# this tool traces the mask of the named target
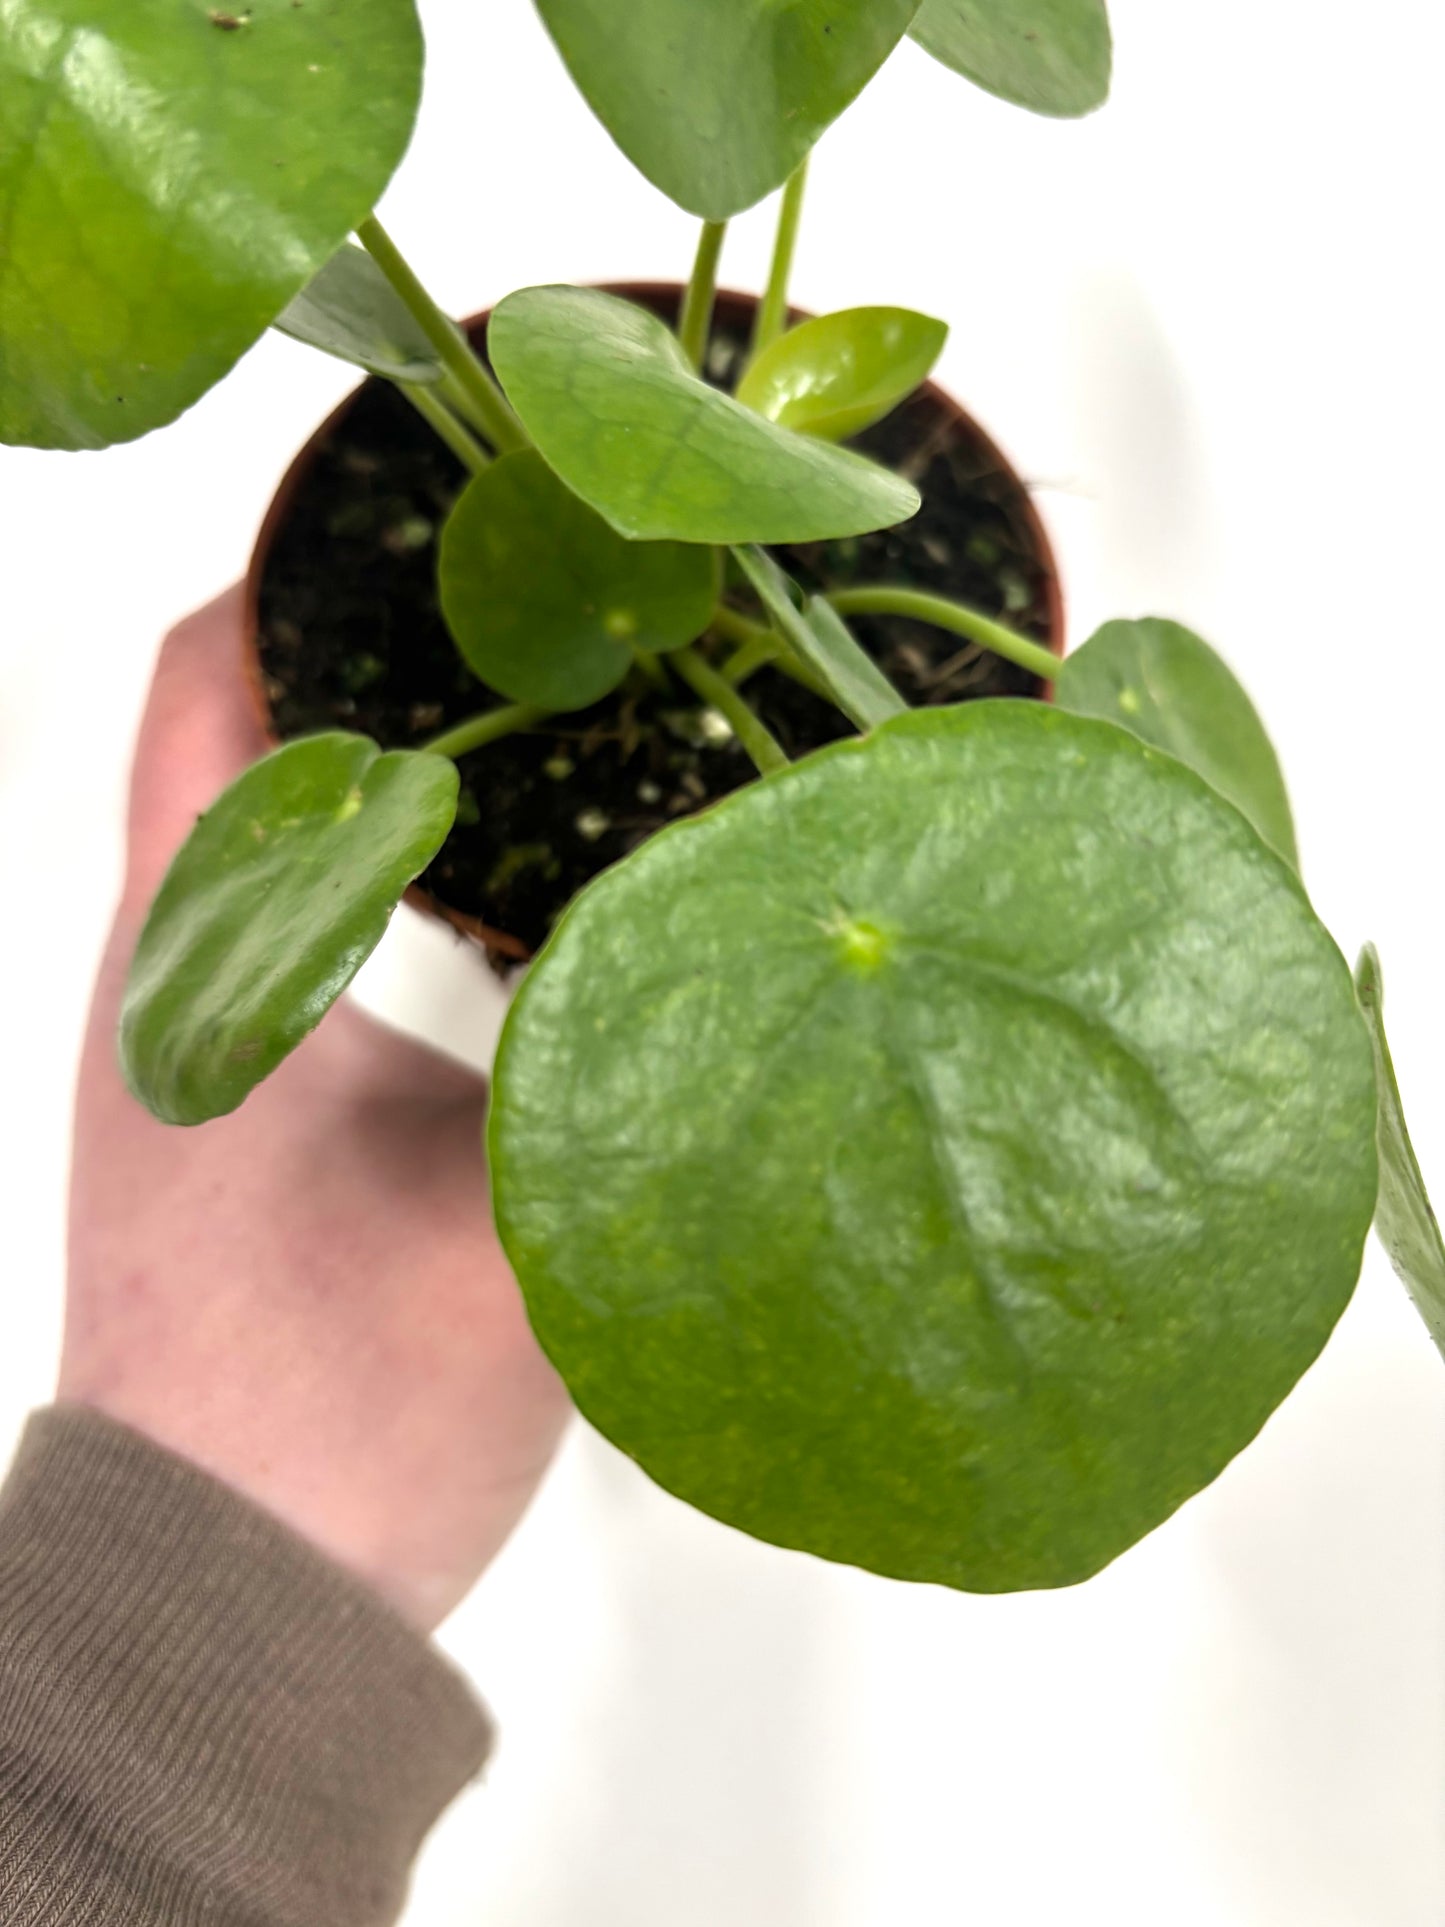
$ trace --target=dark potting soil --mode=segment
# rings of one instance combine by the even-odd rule
[[[270,547],[260,591],[260,659],[276,732],[283,739],[336,727],[367,734],[388,748],[413,747],[501,700],[464,666],[443,624],[436,587],[436,549],[441,527],[466,478],[459,463],[394,388],[375,380],[364,385],[315,452]],[[587,711],[559,717],[534,733],[500,741],[461,760],[461,805],[455,829],[421,883],[436,899],[535,950],[576,891],[655,832],[752,780],[756,771],[724,725],[680,683],[670,691],[627,687]],[[856,448],[917,483],[925,503],[913,522],[874,535],[777,551],[783,566],[812,590],[887,583],[948,595],[1048,642],[1049,578],[1021,489],[982,441],[966,433],[925,391],[857,441]],[[944,632],[903,619],[855,619],[853,632],[912,706],[930,706],[989,696],[1039,696],[1038,680]],[[747,696],[790,755],[797,757],[853,732],[841,714],[781,672],[769,667],[747,681]],[[708,375],[726,386],[743,351],[749,304],[724,296]]]

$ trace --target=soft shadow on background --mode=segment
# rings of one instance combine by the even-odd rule
[[[504,1742],[488,1781],[452,1813],[424,1859],[406,1927],[887,1927],[904,1920],[1014,1927],[1436,1927],[1445,1914],[1445,1372],[1375,1252],[1360,1294],[1323,1362],[1220,1484],[1091,1586],[1063,1595],[985,1601],[897,1586],[755,1545],[671,1502],[609,1448],[579,1429],[524,1530],[445,1636],[500,1715]],[[1338,0],[1113,0],[1120,64],[1114,105],[1086,126],[1044,125],[970,94],[909,47],[821,148],[795,291],[810,308],[896,299],[955,322],[942,377],[1031,476],[1063,557],[1074,641],[1106,615],[1157,613],[1191,621],[1231,658],[1271,723],[1293,784],[1310,888],[1347,952],[1373,935],[1390,974],[1392,1031],[1421,1157],[1445,1189],[1445,1014],[1439,1001],[1429,829],[1442,818],[1438,717],[1445,681],[1434,567],[1445,510],[1435,249],[1442,147],[1434,96],[1445,26],[1431,0],[1400,0],[1367,14]],[[0,1333],[0,1441],[47,1395],[58,1328],[69,1087],[90,974],[114,889],[127,739],[162,627],[239,571],[277,475],[348,376],[276,339],[172,432],[97,458],[0,453],[0,876],[9,1036],[0,1107],[7,1237]],[[572,92],[530,10],[433,3],[428,113],[386,218],[441,297],[463,312],[528,282],[685,273],[692,230],[617,157]],[[366,976],[367,1000],[481,1063],[500,1015],[492,984],[446,935],[405,918]],[[766,213],[736,225],[723,278],[756,286],[770,239]]]

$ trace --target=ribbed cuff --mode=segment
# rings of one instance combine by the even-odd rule
[[[250,1502],[128,1429],[81,1409],[56,1407],[33,1416],[0,1501],[0,1923],[23,1927],[370,1927],[395,1920],[418,1846],[441,1811],[482,1766],[490,1743],[487,1719],[460,1675],[379,1599]]]

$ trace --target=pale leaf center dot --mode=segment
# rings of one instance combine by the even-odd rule
[[[845,918],[836,926],[845,963],[861,973],[870,974],[880,969],[887,959],[892,949],[892,939],[874,924],[861,920]]]

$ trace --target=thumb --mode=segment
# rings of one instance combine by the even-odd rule
[[[125,892],[126,908],[143,912],[196,820],[240,773],[267,751],[268,745],[248,697],[242,663],[244,600],[239,584],[177,626],[162,645],[138,739],[131,777]]]

